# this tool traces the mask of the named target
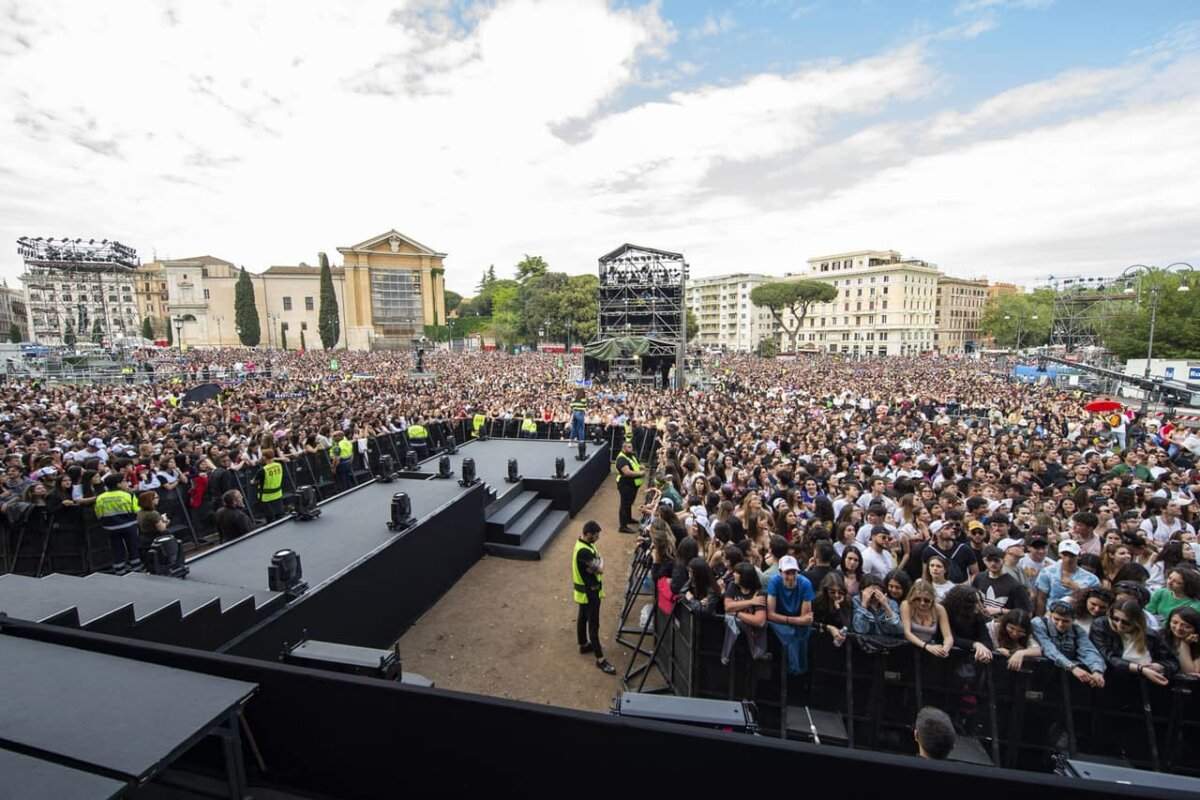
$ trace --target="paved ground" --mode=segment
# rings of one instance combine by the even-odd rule
[[[631,651],[613,643],[635,538],[617,531],[618,498],[614,480],[610,477],[574,519],[570,520],[547,549],[541,561],[533,562],[484,557],[429,611],[399,641],[404,668],[432,678],[439,687],[586,710],[606,711],[620,690],[620,681]],[[597,546],[605,561],[607,597],[602,608],[601,634],[607,657],[618,668],[617,676],[608,676],[596,669],[592,655],[579,655],[575,637],[576,604],[572,601],[570,558],[574,542],[585,520],[596,519],[604,528]]]

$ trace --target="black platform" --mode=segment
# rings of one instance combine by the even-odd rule
[[[128,783],[69,767],[47,760],[6,750],[0,748],[0,800],[108,800],[128,789]]]

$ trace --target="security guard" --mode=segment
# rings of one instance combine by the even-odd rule
[[[623,533],[638,533],[632,511],[638,490],[644,482],[645,472],[633,453],[633,442],[626,438],[620,455],[616,458],[617,485],[620,497],[619,519],[620,523],[619,531]]]
[[[578,390],[571,404],[571,442],[581,442],[585,440],[585,422],[587,406],[585,398],[585,394],[583,390]]]
[[[276,521],[284,515],[283,502],[283,491],[282,487],[284,471],[283,465],[276,458],[275,450],[266,448],[261,451],[264,461],[260,469],[258,478],[259,494],[259,503],[268,523]]]
[[[527,412],[521,423],[520,434],[520,438],[531,439],[536,438],[537,434],[537,424],[532,412]]]
[[[472,418],[472,438],[479,438],[486,421],[486,416],[484,413],[477,411]]]
[[[418,456],[418,460],[423,460],[429,456],[429,435],[427,430],[421,422],[415,419],[408,427],[406,431],[409,445],[417,451]]]
[[[592,653],[595,657],[597,667],[607,674],[615,674],[616,670],[604,657],[599,634],[600,606],[604,597],[603,582],[603,562],[595,546],[601,532],[601,527],[595,520],[589,520],[584,524],[582,532],[575,544],[572,557],[573,597],[578,606],[577,627],[577,640],[581,654]]]
[[[334,472],[337,492],[347,491],[354,486],[354,482],[352,469],[353,445],[345,436],[343,432],[339,430],[333,433],[332,440],[332,445],[329,450],[329,456]]]
[[[122,368],[121,372],[124,377],[124,382],[128,385],[134,384],[134,371],[133,367],[127,365]]]
[[[138,502],[130,491],[128,482],[118,473],[111,473],[104,477],[105,491],[95,498],[94,511],[102,527],[110,536],[114,573],[124,574],[131,569],[136,570],[142,567],[139,547],[138,524],[137,514],[139,509]]]

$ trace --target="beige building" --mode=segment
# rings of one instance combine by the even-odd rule
[[[1012,283],[997,282],[991,284],[988,288],[988,299],[990,300],[1004,295],[1021,293],[1024,289],[1020,286]]]
[[[0,284],[0,341],[9,342],[11,329],[13,325],[17,326],[20,341],[28,341],[28,315],[24,292],[20,289],[9,287],[6,281]]]
[[[934,349],[941,353],[950,354],[966,352],[968,342],[973,350],[981,344],[980,320],[989,295],[988,282],[984,279],[965,279],[942,275],[938,280],[936,291],[937,302],[935,316]]]
[[[344,266],[330,266],[340,322],[339,348],[376,349],[408,346],[412,339],[421,335],[425,324],[445,324],[443,261],[445,256],[393,230],[353,246],[338,248],[345,261]],[[188,346],[235,346],[240,344],[235,321],[235,286],[241,270],[230,262],[210,256],[159,262],[165,279],[176,342]],[[272,266],[259,273],[250,272],[261,333],[260,346],[292,349],[319,348],[320,267],[305,264]]]
[[[807,272],[785,276],[785,280],[815,280],[828,283],[838,290],[835,301],[811,305],[798,334],[795,349],[855,355],[909,355],[931,351],[934,347],[936,290],[939,273],[935,265],[920,260],[903,258],[899,252],[863,250],[809,258]],[[782,349],[787,351],[794,347],[785,334]]]
[[[698,334],[691,344],[706,348],[718,347],[730,352],[753,352],[762,339],[770,337],[774,331],[774,320],[769,310],[754,306],[750,299],[750,292],[757,286],[776,279],[762,274],[739,273],[690,280],[686,286],[687,306],[694,313],[698,326]]]
[[[156,338],[166,337],[167,321],[169,317],[168,302],[169,297],[166,277],[162,261],[155,260],[138,266],[133,273],[134,291],[139,317],[139,336],[140,334],[140,320],[150,319],[152,330]]]

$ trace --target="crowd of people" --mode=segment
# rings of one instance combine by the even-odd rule
[[[839,646],[851,634],[904,640],[940,659],[962,650],[981,663],[1003,658],[1015,670],[1027,658],[1044,656],[1088,686],[1101,687],[1118,671],[1161,685],[1178,675],[1200,675],[1200,575],[1196,568],[1195,526],[1200,519],[1200,435],[1166,418],[1089,414],[1078,391],[1010,381],[980,361],[935,357],[847,360],[822,356],[793,360],[730,356],[708,358],[706,389],[577,386],[570,356],[438,351],[425,355],[425,374],[413,374],[413,354],[224,350],[142,351],[133,378],[113,385],[42,385],[24,380],[0,385],[0,447],[5,469],[0,508],[10,526],[33,506],[69,513],[112,491],[144,492],[179,486],[194,506],[229,506],[230,471],[261,487],[266,465],[308,453],[337,451],[338,442],[406,430],[413,424],[484,417],[552,422],[568,437],[573,414],[582,413],[589,425],[636,426],[656,432],[653,464],[618,459],[626,525],[643,509],[662,603],[685,602],[726,621],[730,648],[741,638],[759,655],[770,630],[785,644],[789,671],[804,672],[810,637],[828,637]],[[127,567],[136,567],[137,547],[130,530],[152,537],[167,522],[150,506],[110,508],[122,528]],[[221,385],[213,397],[194,404],[184,395],[208,381]]]

